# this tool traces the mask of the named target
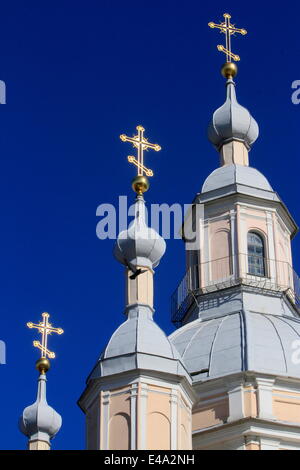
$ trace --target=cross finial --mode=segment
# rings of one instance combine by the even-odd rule
[[[41,352],[41,358],[55,358],[55,353],[47,349],[48,337],[52,333],[56,333],[60,335],[64,332],[62,328],[54,328],[51,323],[47,322],[50,316],[49,313],[44,312],[42,315],[42,321],[38,324],[30,322],[26,323],[28,328],[36,328],[42,336],[42,344],[38,341],[33,341],[33,346],[39,348]]]
[[[160,145],[150,143],[144,136],[145,129],[140,125],[136,127],[138,132],[137,136],[129,137],[123,134],[119,138],[124,142],[128,142],[132,143],[135,148],[137,148],[137,159],[133,156],[128,156],[128,161],[133,164],[137,167],[137,176],[141,176],[145,175],[150,177],[153,176],[153,171],[150,169],[144,166],[144,150],[152,149],[156,151],[160,151],[161,149]]]
[[[235,61],[240,61],[240,57],[236,54],[232,53],[231,46],[231,36],[237,33],[244,35],[248,32],[244,29],[237,28],[230,23],[231,16],[226,12],[223,16],[225,20],[222,24],[218,24],[211,22],[207,24],[211,28],[219,28],[220,32],[225,34],[226,38],[226,48],[222,45],[218,45],[217,48],[220,51],[226,53],[226,62],[228,63],[232,62],[231,59]]]

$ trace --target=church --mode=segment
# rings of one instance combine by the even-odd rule
[[[178,327],[169,337],[162,331],[153,318],[155,302],[154,274],[166,249],[166,241],[146,223],[144,194],[149,188],[149,170],[144,166],[143,152],[147,147],[158,151],[160,146],[147,142],[142,126],[138,126],[138,135],[131,138],[121,135],[121,140],[131,143],[138,151],[138,158],[131,161],[137,168],[137,175],[132,184],[136,196],[134,221],[116,240],[114,255],[125,272],[125,321],[117,329],[110,338],[103,338],[104,350],[90,371],[78,403],[86,418],[86,449],[94,450],[300,450],[300,284],[292,262],[291,241],[298,231],[297,225],[285,204],[265,176],[252,166],[250,153],[259,135],[259,126],[248,110],[238,102],[234,79],[238,71],[234,62],[240,58],[231,51],[231,36],[238,33],[244,35],[246,31],[233,26],[227,13],[222,24],[209,23],[209,27],[218,29],[226,36],[226,46],[218,46],[219,51],[226,54],[226,64],[221,68],[226,84],[225,102],[212,115],[208,129],[208,138],[219,158],[219,166],[204,181],[201,192],[192,199],[191,210],[183,223],[182,236],[186,249],[186,272],[172,295],[172,322]],[[62,418],[46,401],[46,373],[49,367],[47,333],[52,327],[44,316],[44,323],[30,326],[46,332],[40,345],[41,357],[36,365],[40,373],[36,403],[24,409],[20,419],[20,428],[27,438],[29,450],[49,450],[51,440],[60,430]],[[198,233],[191,250],[190,233]]]

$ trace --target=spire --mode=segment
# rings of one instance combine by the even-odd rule
[[[137,160],[132,156],[128,156],[128,161],[137,167],[137,174],[132,183],[133,190],[137,193],[135,204],[135,214],[134,219],[127,230],[120,233],[117,239],[114,251],[114,255],[116,259],[134,273],[136,272],[138,266],[152,269],[157,266],[166,249],[165,241],[156,231],[146,225],[145,208],[145,202],[142,194],[149,189],[149,182],[147,176],[153,176],[153,171],[144,166],[144,150],[151,149],[158,151],[162,149],[159,145],[150,143],[144,136],[145,129],[141,126],[137,126],[138,135],[131,138],[123,134],[120,137],[123,142],[128,142],[132,143],[134,147],[138,149],[138,156]]]
[[[143,194],[150,186],[146,175],[153,171],[145,168],[140,151],[137,165],[138,173],[132,184],[136,197],[134,208],[134,219],[127,230],[122,231],[118,237],[114,249],[114,256],[125,268],[126,298],[125,314],[127,318],[114,333],[100,357],[98,362],[89,377],[88,381],[93,379],[123,372],[129,370],[135,369],[137,359],[141,368],[154,369],[161,372],[171,371],[175,364],[184,376],[184,368],[178,353],[172,346],[167,337],[153,320],[154,306],[153,300],[154,296],[153,279],[154,272],[166,250],[165,240],[152,228],[147,225],[145,201]],[[121,141],[129,141],[135,146],[141,144],[134,140],[144,139],[143,135],[139,137],[129,138],[121,135]],[[141,145],[151,145],[153,149],[160,147],[143,140]],[[159,357],[167,361],[166,363],[160,363]],[[149,356],[153,357],[151,362],[149,362]],[[181,365],[176,365],[178,359]]]
[[[62,418],[53,408],[48,405],[46,397],[46,373],[41,373],[38,380],[38,386],[37,399],[32,405],[25,408],[20,418],[19,425],[21,431],[29,440],[29,450],[50,450],[50,441],[57,433],[60,429],[62,424]]]
[[[236,164],[247,166],[249,165],[248,154],[253,144],[257,140],[259,133],[259,129],[257,123],[248,110],[239,104],[236,97],[235,86],[233,79],[237,73],[237,66],[230,60],[239,61],[241,57],[231,52],[231,36],[237,33],[244,35],[248,33],[246,30],[237,28],[229,22],[231,17],[228,13],[224,14],[225,22],[219,24],[209,23],[210,28],[217,28],[226,35],[226,47],[218,45],[218,50],[226,54],[226,62],[223,66],[221,71],[223,76],[227,79],[226,86],[226,100],[224,104],[214,112],[213,116],[208,128],[208,137],[210,141],[220,153],[221,161],[221,165]]]
[[[142,450],[149,449],[189,449],[191,445],[191,410],[194,398],[190,376],[179,353],[165,334],[156,323],[153,317],[154,292],[153,285],[154,269],[159,263],[166,249],[165,241],[158,233],[147,225],[145,204],[143,193],[149,189],[148,176],[153,176],[153,171],[145,167],[143,159],[143,152],[146,148],[159,149],[158,144],[150,144],[143,136],[143,126],[137,126],[139,135],[132,138],[121,136],[122,141],[132,143],[138,150],[138,158],[129,156],[128,161],[137,167],[138,172],[131,185],[136,193],[134,219],[128,229],[119,234],[114,249],[114,256],[125,268],[125,283],[126,287],[125,312],[126,318],[112,335],[87,379],[86,388],[78,402],[87,417],[87,449],[115,450],[120,449]],[[176,426],[171,425],[172,421],[178,423],[178,429],[186,428],[190,438],[181,440]]]
[[[43,320],[38,325],[31,322],[27,323],[28,328],[38,329],[42,336],[42,342],[34,341],[33,345],[41,351],[41,357],[36,363],[36,367],[40,373],[38,383],[37,399],[33,404],[25,408],[19,420],[19,426],[20,430],[29,440],[29,450],[50,450],[50,441],[57,433],[61,429],[62,418],[53,408],[48,405],[46,397],[46,374],[50,367],[50,362],[48,358],[55,358],[55,353],[49,350],[47,346],[48,335],[52,333],[63,334],[62,328],[54,328],[48,321],[50,315],[45,312],[42,315]]]
[[[121,232],[118,236],[114,250],[114,256],[121,263],[126,266],[126,310],[129,317],[133,306],[134,312],[136,305],[145,305],[150,308],[151,312],[149,313],[152,317],[153,309],[153,270],[159,263],[165,251],[166,247],[164,239],[153,229],[148,227],[146,221],[146,211],[143,193],[149,189],[149,182],[147,176],[153,176],[153,171],[144,166],[144,150],[150,148],[158,151],[162,148],[158,145],[149,143],[144,137],[144,128],[137,125],[138,135],[132,138],[122,135],[120,137],[122,141],[132,143],[138,150],[138,160],[131,156],[128,157],[128,161],[135,164],[137,168],[137,175],[132,182],[132,186],[137,195],[135,203],[135,212],[134,219],[127,230]]]

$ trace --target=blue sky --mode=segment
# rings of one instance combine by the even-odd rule
[[[150,203],[190,203],[208,174],[218,166],[218,155],[206,138],[206,127],[213,111],[223,103],[225,95],[224,80],[218,72],[225,58],[215,49],[221,37],[207,26],[208,21],[219,21],[227,10],[231,14],[233,23],[248,30],[248,36],[234,38],[232,50],[242,56],[236,81],[238,101],[249,109],[260,125],[260,137],[250,154],[251,165],[263,171],[299,223],[299,139],[300,107],[291,103],[291,83],[300,78],[299,2],[289,2],[278,11],[267,3],[254,1],[250,3],[213,1],[207,6],[197,0],[181,2],[175,0],[79,1],[42,2],[13,0],[1,4],[0,53],[0,77],[7,85],[7,104],[0,107],[0,204],[1,210],[0,251],[1,255],[0,290],[1,339],[7,344],[7,364],[0,366],[1,387],[0,413],[5,432],[1,435],[0,449],[24,449],[27,443],[17,428],[17,420],[24,407],[35,401],[37,373],[33,367],[39,353],[31,346],[35,335],[25,327],[27,321],[38,321],[43,311],[49,311],[54,324],[64,328],[65,335],[51,338],[51,347],[57,354],[48,377],[48,401],[63,416],[63,427],[53,443],[53,449],[84,449],[84,417],[76,402],[84,388],[86,377],[113,331],[124,319],[124,270],[112,257],[113,240],[99,241],[96,236],[96,207],[103,202],[117,204],[119,194],[135,198],[129,184],[135,172],[125,159],[131,147],[118,139],[121,133],[132,135],[138,123],[146,128],[148,137],[162,146],[161,153],[147,153],[147,163],[156,173],[145,199]],[[184,273],[184,250],[181,240],[169,240],[167,251],[155,275],[155,319],[168,333],[172,331],[170,319],[170,296]],[[293,247],[295,269],[299,271],[300,238],[296,237]]]

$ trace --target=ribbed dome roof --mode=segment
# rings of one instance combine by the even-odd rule
[[[141,368],[142,369],[181,375],[188,377],[188,373],[182,358],[174,345],[160,328],[154,321],[152,317],[153,311],[149,306],[143,305],[138,305],[129,307],[128,318],[113,334],[90,375],[88,380],[102,376],[107,376]]]
[[[181,358],[173,344],[170,341],[166,335],[153,320],[151,315],[140,315],[137,317],[130,317],[115,331],[105,349],[101,358],[105,359],[126,354],[137,352],[159,356],[167,358],[176,359]]]
[[[184,326],[175,332],[169,337],[181,355],[190,373],[192,373],[195,381],[208,379],[248,370],[270,374],[300,378],[300,368],[298,363],[293,360],[293,344],[295,340],[300,341],[300,320],[292,317],[280,316],[250,312],[241,312],[213,319],[202,321],[198,319]]]
[[[145,203],[142,196],[138,196],[135,205],[135,217],[128,230],[123,231],[118,236],[114,251],[114,255],[118,261],[125,265],[139,266],[153,268],[157,266],[166,249],[166,245],[164,239],[154,230],[146,225],[145,218]]]
[[[247,148],[250,149],[253,143],[257,140],[259,133],[258,124],[247,109],[243,107],[237,102],[235,90],[235,85],[232,79],[227,80],[227,97],[224,104],[214,112],[213,117],[208,128],[208,138],[218,150],[221,148],[224,143],[236,140],[244,142]]]
[[[214,190],[228,186],[232,184],[239,184],[251,187],[268,191],[273,191],[271,186],[267,179],[264,175],[254,168],[246,166],[233,164],[231,165],[226,165],[218,168],[211,173],[207,178],[204,183],[202,188],[202,192],[206,192]]]

